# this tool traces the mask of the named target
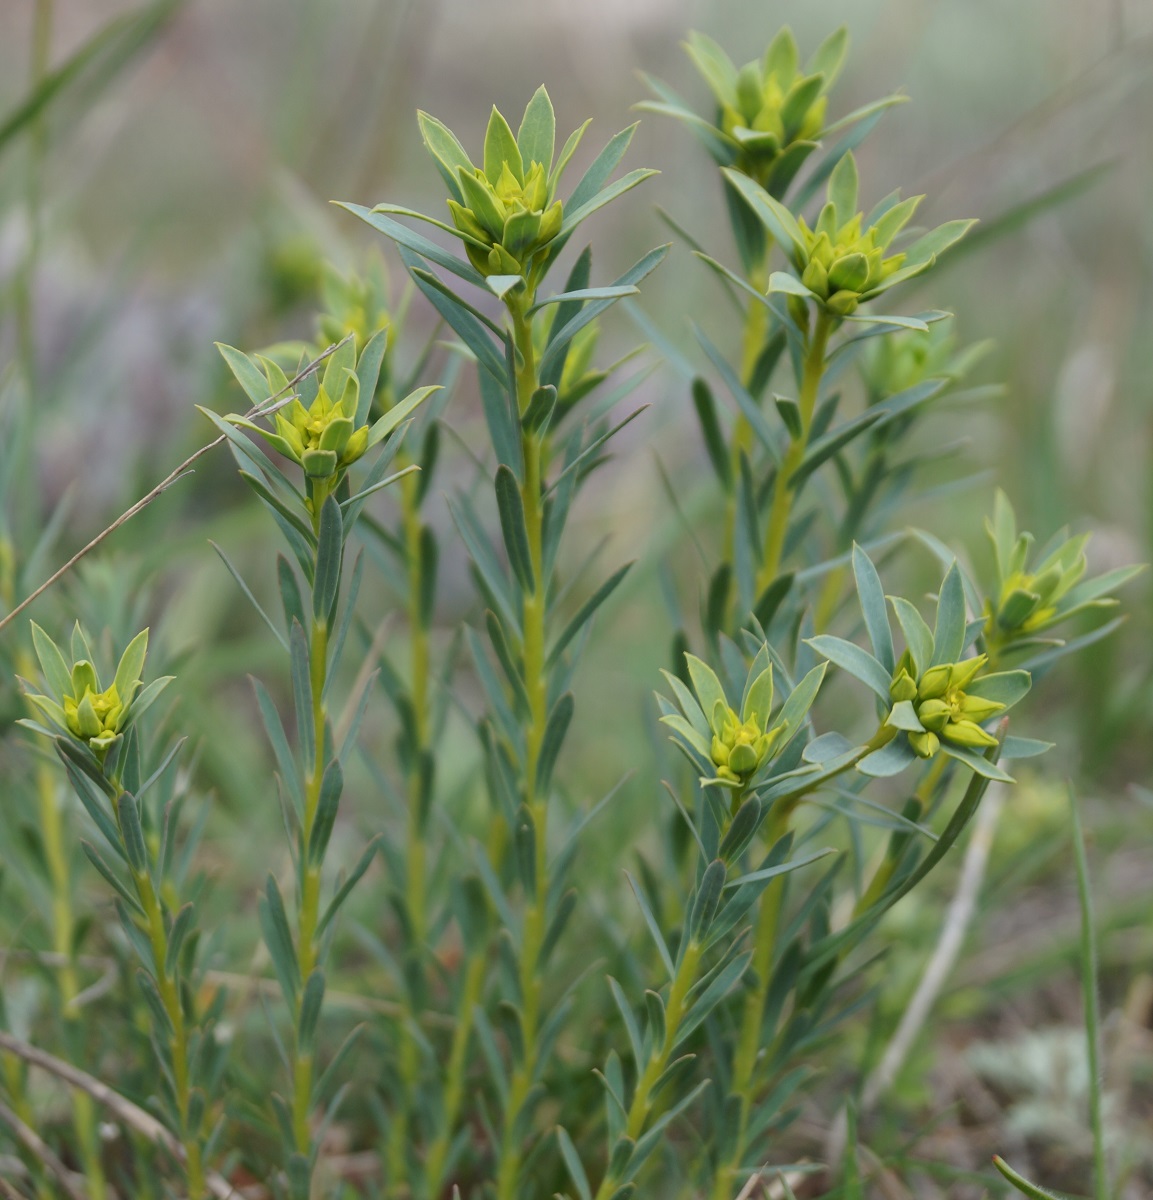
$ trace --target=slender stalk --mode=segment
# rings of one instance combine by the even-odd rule
[[[78,1046],[82,1030],[80,1009],[75,1003],[80,991],[75,958],[75,916],[72,903],[71,866],[66,848],[64,827],[58,802],[55,775],[46,762],[38,761],[35,773],[41,836],[51,892],[51,929],[53,948],[62,963],[57,979],[67,1042],[75,1050]],[[106,1182],[102,1165],[94,1104],[86,1094],[78,1092],[73,1095],[74,1122],[90,1200],[105,1200]],[[25,678],[34,678],[35,665],[27,651],[22,649],[17,655],[17,671]],[[6,579],[4,589],[6,607],[11,607],[11,589]]]
[[[826,348],[831,329],[831,317],[822,309],[818,308],[807,346],[802,373],[801,392],[798,403],[801,429],[787,450],[776,481],[766,531],[763,555],[757,581],[757,591],[761,591],[776,579],[779,574],[794,496],[793,479],[806,453],[815,408],[825,367]]]
[[[162,1006],[169,1023],[169,1050],[172,1062],[172,1080],[179,1124],[178,1135],[183,1148],[189,1200],[201,1200],[205,1193],[205,1178],[199,1129],[193,1130],[189,1121],[191,1095],[189,1037],[176,974],[168,969],[168,926],[162,901],[155,888],[150,871],[146,867],[142,870],[130,869],[133,887],[142,910],[155,968],[155,981]],[[117,776],[109,779],[119,796],[112,807],[119,828],[119,797],[125,793]]]
[[[309,630],[310,676],[314,755],[306,777],[302,825],[302,856],[297,918],[297,966],[301,986],[294,1012],[295,1037],[293,1049],[293,1100],[292,1117],[295,1148],[302,1155],[309,1156],[312,1141],[309,1121],[314,1064],[312,1051],[301,1046],[300,1027],[305,987],[319,960],[316,932],[319,924],[321,865],[312,861],[307,851],[316,821],[325,764],[324,754],[327,713],[323,693],[327,682],[328,632],[326,619],[313,617]],[[327,492],[318,485],[313,494],[313,530],[319,538],[321,513]]]
[[[424,584],[419,476],[414,472],[401,479],[401,517],[407,555],[410,662],[409,695],[412,712],[413,742],[408,780],[405,895],[412,936],[405,953],[421,963],[426,949],[427,932],[425,814],[427,809],[426,780],[422,760],[429,747],[429,643],[421,602]],[[418,1100],[421,1083],[419,1048],[408,1023],[419,1019],[420,998],[405,991],[406,1020],[398,1026],[398,1070],[404,1102],[389,1127],[386,1147],[387,1177],[391,1195],[407,1194],[407,1155],[412,1136],[410,1116]]]
[[[177,982],[167,969],[168,931],[161,903],[156,893],[149,872],[132,872],[135,890],[144,912],[156,968],[156,981],[162,1004],[171,1025],[170,1043],[176,1104],[180,1122],[180,1135],[186,1157],[185,1163],[189,1200],[200,1200],[205,1194],[205,1180],[199,1131],[190,1128],[189,1117],[191,1090],[189,1071],[189,1038]]]
[[[472,1013],[482,996],[485,977],[486,958],[483,953],[474,953],[468,961],[446,1068],[442,1123],[438,1133],[429,1146],[425,1163],[425,1196],[436,1197],[444,1192],[445,1173],[453,1132],[464,1101],[467,1066],[467,1054],[472,1032]]]
[[[651,1054],[638,1079],[626,1118],[624,1135],[636,1141],[643,1134],[654,1103],[654,1088],[671,1059],[688,1006],[688,996],[696,982],[704,950],[703,946],[695,941],[688,941],[679,957],[665,1010],[665,1034],[662,1044]],[[595,1200],[608,1200],[622,1183],[621,1179],[610,1170],[603,1178],[595,1195]]]
[[[1093,900],[1084,839],[1077,800],[1070,788],[1070,802],[1076,863],[1081,926],[1081,959],[1089,1086],[1089,1103],[1094,1152],[1094,1200],[1107,1200],[1111,1194],[1103,1119],[1100,1050],[1100,1019],[1098,989],[1098,957]]]
[[[731,1194],[733,1174],[743,1158],[747,1130],[756,1089],[756,1069],[759,1063],[764,1012],[770,986],[785,892],[786,879],[782,877],[770,881],[762,896],[753,938],[753,957],[750,963],[750,975],[754,982],[745,997],[737,1043],[732,1058],[733,1077],[729,1092],[739,1099],[738,1130],[729,1160],[718,1171],[714,1179],[713,1200],[726,1200]],[[810,786],[803,783],[796,793],[775,799],[766,824],[766,843],[770,848],[787,832],[792,816]],[[866,743],[832,775],[825,776],[823,782],[853,768],[860,760],[892,739],[895,731],[882,725],[871,739]]]
[[[527,897],[519,963],[523,1026],[523,1055],[513,1074],[506,1108],[497,1172],[497,1200],[515,1200],[521,1164],[521,1148],[518,1127],[537,1072],[542,982],[538,968],[545,931],[545,911],[548,888],[547,865],[547,796],[538,793],[536,778],[547,720],[546,619],[546,587],[544,575],[542,473],[543,443],[538,433],[522,431],[524,475],[521,491],[534,587],[522,597],[524,677],[528,700],[524,789],[524,801],[534,826],[535,890]],[[530,310],[534,298],[527,292],[508,301],[517,358],[516,389],[519,412],[525,413],[538,383]]]

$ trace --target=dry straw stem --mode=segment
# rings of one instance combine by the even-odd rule
[[[0,1049],[11,1053],[22,1060],[51,1074],[88,1094],[124,1124],[154,1144],[162,1147],[178,1161],[184,1161],[184,1150],[177,1138],[154,1117],[91,1075],[4,1031],[0,1031]],[[210,1173],[207,1178],[207,1186],[216,1200],[231,1200],[236,1190],[221,1176]],[[83,1192],[72,1192],[74,1196],[83,1197]]]
[[[0,1123],[7,1126],[17,1141],[33,1156],[39,1160],[56,1179],[63,1193],[71,1200],[86,1200],[87,1194],[78,1181],[79,1177],[74,1175],[43,1140],[6,1105],[0,1102]]]
[[[135,503],[66,562],[13,609],[0,620],[1,631],[86,556],[112,534],[155,500],[170,487],[190,473],[194,462],[227,440],[223,434],[196,450],[149,492]],[[318,369],[322,363],[353,337],[349,334],[339,342],[330,345],[288,382],[285,388],[252,408],[245,414],[246,418],[270,415],[293,399],[292,390],[296,384]]]

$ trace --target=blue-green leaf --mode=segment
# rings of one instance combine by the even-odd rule
[[[892,676],[873,655],[853,643],[831,635],[819,635],[806,641],[815,650],[868,686],[886,703],[890,700],[889,690]]]

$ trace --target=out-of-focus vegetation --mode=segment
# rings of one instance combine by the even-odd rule
[[[807,48],[844,22],[854,41],[837,94],[841,113],[900,87],[914,102],[895,107],[857,154],[864,195],[928,193],[921,224],[974,215],[982,223],[936,267],[924,303],[951,308],[961,344],[992,341],[971,379],[1004,388],[936,419],[919,437],[964,441],[930,502],[891,518],[966,545],[980,575],[993,576],[989,546],[972,514],[991,511],[995,480],[1042,541],[1064,524],[1088,533],[1091,572],[1153,558],[1149,412],[1153,397],[1153,154],[1153,9],[1132,0],[1054,0],[931,6],[913,0],[721,5],[632,0],[628,4],[441,0],[168,1],[141,8],[99,0],[25,0],[0,10],[0,379],[9,529],[0,531],[0,603],[9,608],[213,433],[194,404],[225,413],[240,404],[212,341],[248,347],[302,339],[312,342],[325,267],[382,274],[390,306],[400,305],[406,273],[391,249],[329,200],[394,201],[449,219],[417,131],[417,108],[443,116],[466,147],[481,144],[491,105],[516,113],[546,80],[563,130],[591,115],[600,146],[648,93],[637,71],[671,82],[704,112],[707,93],[678,45],[689,27],[703,30],[743,61],[787,22]],[[1025,764],[997,822],[974,923],[931,1021],[859,1134],[875,1194],[972,1197],[1001,1186],[985,1168],[994,1149],[1026,1173],[1087,1194],[1091,1153],[1079,976],[1079,928],[1064,775],[1083,798],[1100,935],[1105,1096],[1118,1196],[1140,1197],[1153,1172],[1153,934],[1148,863],[1153,840],[1153,611],[1144,579],[1124,593],[1125,625],[1035,686],[1033,732],[1059,744],[1040,768]],[[117,533],[31,612],[48,629],[79,619],[119,648],[145,623],[179,680],[179,727],[195,745],[194,792],[205,813],[199,902],[220,971],[205,987],[270,972],[255,927],[256,900],[280,837],[278,805],[267,800],[271,766],[246,674],[286,681],[276,646],[207,541],[219,543],[270,609],[279,604],[267,525],[220,449]],[[668,352],[633,397],[651,407],[622,433],[573,520],[573,564],[608,538],[613,561],[638,555],[574,681],[583,751],[566,768],[571,805],[586,808],[632,771],[582,856],[594,916],[620,902],[618,844],[634,840],[658,860],[669,806],[656,785],[662,766],[649,699],[676,625],[653,595],[705,593],[697,553],[682,527],[710,522],[716,502],[690,399],[689,379],[709,369],[684,324],[687,313],[729,354],[740,341],[715,277],[679,239],[658,274],[603,336],[604,362],[651,338]],[[5,1029],[31,1040],[58,988],[36,910],[52,890],[28,876],[29,798],[57,786],[18,733],[0,747],[5,835],[0,902]],[[672,120],[642,113],[629,164],[660,168],[658,184],[595,217],[604,280],[670,233],[655,203],[681,228],[724,230],[724,199],[710,159]],[[958,875],[952,866],[928,884],[928,898],[885,918],[893,944],[876,1018],[849,1031],[854,1054],[823,1087],[877,1065],[933,951]],[[143,1104],[149,1046],[145,1022],[103,1040],[99,994],[60,1016],[72,1056]],[[442,541],[435,652],[447,653],[456,622],[475,613],[474,587],[443,496],[431,494],[425,512]],[[481,747],[456,713],[437,752],[439,784],[470,826],[481,820]],[[0,1078],[58,1127],[75,1120],[78,1158],[99,1155],[99,1115],[6,1058]],[[466,479],[485,439],[480,395],[467,371],[455,387],[440,479]],[[131,986],[130,947],[101,934],[98,958],[72,989]],[[234,1033],[263,1048],[236,1066],[242,1095],[274,1052],[255,1001]],[[446,336],[419,293],[407,302],[402,376],[427,338]],[[30,855],[74,877],[78,897],[99,896],[99,880],[71,846]],[[816,1111],[802,1110],[787,1149],[817,1159],[830,1143]],[[940,567],[929,549],[902,558],[904,595],[937,587]],[[17,623],[0,634],[5,678],[29,674],[26,629]],[[383,814],[356,810],[336,835],[348,855]],[[366,718],[370,736],[391,743],[396,724],[376,710]],[[6,725],[26,714],[12,683],[0,689]],[[379,934],[390,918],[353,901],[357,919]],[[338,1124],[329,1151],[339,1161],[352,1135]],[[367,587],[397,590],[375,563]],[[84,939],[88,904],[77,902],[74,936]],[[400,652],[401,623],[380,637]],[[41,87],[42,112],[19,107]],[[911,289],[901,311],[922,307]]]

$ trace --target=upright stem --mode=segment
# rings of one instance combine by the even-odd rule
[[[295,1006],[294,1021],[296,1031],[293,1050],[293,1133],[297,1152],[307,1157],[311,1150],[310,1110],[313,1075],[313,1053],[300,1044],[300,1026],[305,986],[320,960],[316,938],[320,907],[321,863],[312,861],[308,851],[316,820],[325,765],[324,756],[327,716],[323,696],[327,680],[328,632],[326,619],[313,617],[310,629],[310,682],[314,755],[306,778],[302,826],[302,855],[297,924],[298,931],[297,960],[300,989]],[[319,494],[313,497],[313,528],[318,537],[324,496]]]
[[[636,1141],[643,1133],[654,1104],[654,1088],[668,1064],[677,1045],[680,1029],[688,1008],[688,996],[696,982],[704,951],[703,945],[695,941],[688,941],[679,957],[665,1009],[665,1035],[661,1045],[653,1050],[638,1079],[626,1118],[624,1135]],[[603,1178],[595,1196],[595,1200],[609,1200],[622,1181],[610,1170]]]
[[[429,1146],[425,1164],[425,1196],[436,1198],[444,1192],[444,1175],[453,1133],[463,1103],[467,1069],[467,1053],[472,1031],[472,1013],[482,997],[485,975],[486,957],[482,949],[469,956],[444,1078],[443,1118],[440,1130]]]
[[[521,1163],[521,1143],[518,1126],[537,1072],[541,993],[539,960],[545,932],[545,911],[548,889],[547,866],[547,796],[539,793],[536,778],[547,720],[546,621],[546,588],[543,546],[542,444],[539,433],[522,430],[524,474],[521,492],[533,578],[533,589],[522,596],[524,678],[528,699],[524,792],[525,805],[533,821],[534,839],[535,888],[526,900],[519,964],[523,1025],[523,1054],[511,1080],[497,1171],[497,1200],[515,1200]],[[525,294],[509,301],[516,355],[516,393],[520,413],[524,414],[538,385],[531,319],[532,294]]]
[[[409,782],[406,864],[406,901],[415,944],[422,948],[427,932],[426,893],[426,857],[424,833],[424,816],[427,800],[423,793],[425,784],[421,761],[422,755],[429,747],[429,719],[428,696],[430,671],[429,640],[421,608],[421,598],[424,582],[421,549],[423,529],[419,506],[419,477],[415,472],[402,478],[402,515],[408,563],[409,585],[410,694],[415,738]]]
[[[411,927],[411,945],[404,950],[420,970],[426,949],[427,931],[425,817],[428,799],[425,793],[427,782],[422,760],[429,747],[429,643],[421,599],[424,589],[419,476],[414,472],[401,479],[401,512],[407,559],[410,660],[409,694],[412,711],[413,741],[408,779],[405,892],[406,906]],[[406,988],[407,1020],[398,1027],[398,1069],[404,1100],[389,1128],[386,1151],[389,1193],[398,1196],[408,1193],[406,1162],[412,1137],[410,1116],[419,1101],[420,1077],[419,1048],[407,1022],[417,1019],[421,999]]]
[[[149,872],[132,872],[135,890],[144,912],[156,968],[156,981],[162,1004],[171,1025],[170,1046],[176,1102],[180,1123],[180,1134],[185,1153],[189,1200],[200,1200],[205,1194],[205,1182],[199,1131],[189,1128],[191,1089],[189,1073],[189,1046],[187,1029],[177,981],[167,969],[168,936],[162,905],[156,893]]]
[[[775,484],[766,533],[762,562],[757,581],[757,591],[761,591],[775,580],[779,574],[794,496],[794,478],[807,450],[812,422],[824,370],[826,349],[832,321],[823,309],[818,308],[806,349],[799,400],[800,432],[790,443]]]
[[[733,1173],[742,1161],[755,1091],[756,1069],[759,1064],[765,1007],[771,983],[785,893],[785,876],[770,881],[762,896],[753,938],[753,953],[749,973],[753,983],[745,998],[736,1048],[733,1052],[731,1094],[739,1099],[738,1127],[729,1159],[718,1171],[713,1184],[713,1200],[728,1200],[733,1193]],[[770,848],[787,832],[793,813],[808,789],[804,783],[795,794],[777,798],[766,822],[766,844]],[[882,725],[873,737],[839,768],[837,775],[849,770],[867,754],[887,743],[896,731]],[[823,782],[836,776],[828,775]]]

